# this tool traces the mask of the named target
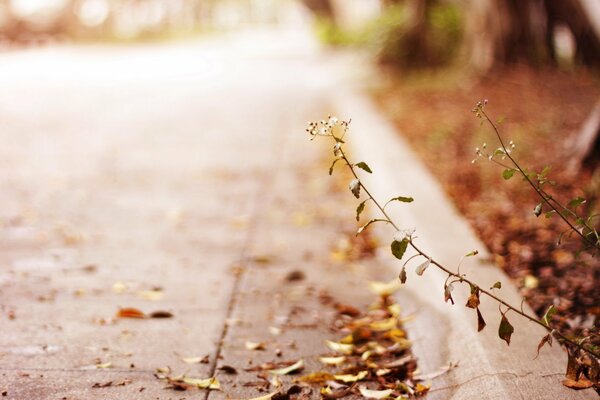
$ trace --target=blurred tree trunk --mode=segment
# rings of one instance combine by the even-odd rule
[[[551,64],[556,62],[556,54],[554,50],[554,31],[557,26],[564,25],[572,32],[576,47],[576,60],[583,65],[600,66],[600,36],[592,26],[593,18],[582,4],[582,0],[468,0],[465,9],[467,24],[466,30],[467,36],[466,45],[470,63],[476,70],[484,72],[494,67],[519,62],[535,65]]]

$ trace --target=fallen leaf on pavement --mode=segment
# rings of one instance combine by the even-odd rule
[[[363,386],[359,386],[359,391],[363,397],[370,399],[383,399],[388,397],[392,394],[393,390],[392,389],[380,390],[370,390]]]
[[[160,311],[155,311],[149,314],[149,317],[152,318],[158,319],[163,318],[171,318],[174,316],[171,312],[159,310]]]
[[[343,354],[351,354],[354,348],[354,345],[335,342],[328,340],[324,341],[330,349],[336,352]]]
[[[140,310],[136,308],[132,308],[128,307],[129,308],[121,308],[118,312],[116,316],[118,318],[131,318],[142,319],[146,318],[146,315]]]
[[[246,349],[251,350],[265,350],[265,344],[262,342],[258,342],[246,341],[245,345]]]
[[[342,363],[346,360],[346,357],[342,356],[338,356],[340,357],[319,357],[319,361],[327,365],[338,365]]]
[[[349,374],[334,375],[334,379],[346,383],[355,382],[359,381],[363,379],[368,375],[368,371],[361,371],[355,375]]]
[[[164,292],[157,290],[144,290],[146,291],[141,291],[137,292],[137,296],[145,300],[152,301],[156,301],[161,300],[164,296]]]
[[[562,381],[562,384],[567,387],[573,389],[578,390],[585,389],[589,388],[593,386],[593,383],[589,380],[583,377],[582,376],[579,380],[575,380],[567,378]]]
[[[300,359],[300,360],[293,364],[287,367],[278,369],[270,370],[269,369],[269,373],[277,375],[286,375],[300,370],[304,367],[304,363],[302,359]]]
[[[397,278],[389,282],[382,282],[370,281],[368,285],[370,290],[375,294],[382,296],[388,296],[394,293],[399,290],[402,286],[401,282]]]

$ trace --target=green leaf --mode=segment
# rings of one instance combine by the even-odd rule
[[[575,208],[585,203],[586,203],[586,199],[585,199],[581,197],[577,197],[577,198],[571,200],[568,205],[572,208]]]
[[[405,284],[407,279],[407,275],[405,267],[403,267],[400,272],[399,275],[399,279],[402,284]]]
[[[479,251],[477,250],[473,250],[475,251],[472,251],[465,255],[464,257],[470,257],[475,256],[479,254]]]
[[[494,284],[490,289],[490,290],[495,288],[500,289],[501,289],[501,282],[499,281],[495,282]]]
[[[498,332],[499,337],[503,340],[507,342],[508,345],[510,345],[511,334],[512,335],[514,331],[514,328],[510,323],[506,317],[505,314],[502,314],[502,318],[500,324]]]
[[[556,313],[558,311],[554,305],[551,305],[547,310],[543,317],[542,316],[542,321],[546,326],[550,326],[549,325],[552,320],[552,318]]]
[[[359,168],[360,168],[365,171],[369,173],[372,173],[372,171],[368,165],[364,162],[360,162],[354,165]]]
[[[516,172],[515,169],[507,169],[503,171],[502,176],[505,180],[508,180],[513,177],[514,173]]]
[[[356,210],[356,220],[359,221],[360,219],[360,214],[364,211],[365,207],[365,204],[367,200],[361,202],[358,206]]]
[[[506,154],[504,150],[501,148],[499,148],[494,151],[493,156],[502,155]]]
[[[537,218],[538,217],[541,215],[542,211],[542,203],[539,203],[534,209],[534,214]]]
[[[350,182],[349,187],[349,188],[354,196],[358,199],[360,196],[360,180],[358,179],[354,179]]]
[[[332,175],[335,164],[340,160],[340,158],[336,158],[331,165],[329,169],[329,173],[330,177]]]
[[[406,250],[409,243],[409,239],[405,238],[400,241],[394,240],[391,244],[391,250],[393,255],[398,259],[402,259],[403,256]]]
[[[555,210],[552,210],[547,212],[546,211],[545,216],[547,219],[552,217],[556,212]]]
[[[431,260],[433,259],[429,258],[428,259],[417,267],[415,271],[417,275],[422,276],[425,271],[429,266],[431,262]]]
[[[478,332],[482,331],[485,328],[486,324],[485,320],[484,319],[478,307],[476,310],[477,314],[478,324]]]
[[[414,201],[414,198],[410,197],[399,196],[389,200],[388,203],[395,201],[409,203]]]

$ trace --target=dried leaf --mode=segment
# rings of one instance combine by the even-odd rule
[[[202,389],[220,390],[220,384],[217,378],[215,377],[203,379],[193,378],[188,377],[184,377],[180,380],[185,383],[196,387]]]
[[[350,182],[349,187],[349,188],[354,196],[358,199],[360,196],[360,185],[361,187],[360,180],[358,179],[354,179]]]
[[[131,318],[142,319],[146,318],[146,315],[140,310],[136,308],[132,308],[128,307],[129,308],[121,308],[116,315],[117,318]]]
[[[404,284],[405,284],[407,279],[407,275],[405,267],[403,267],[400,272],[398,277],[401,283]]]
[[[552,320],[552,317],[556,314],[557,310],[555,306],[553,305],[551,305],[547,310],[544,315],[542,319],[542,321],[546,326],[550,326],[549,325]]]
[[[454,287],[452,283],[448,283],[444,288],[444,298],[446,303],[449,299],[453,305],[454,303],[454,301],[451,294],[454,288]]]
[[[499,328],[498,334],[501,339],[506,341],[509,346],[512,333],[514,332],[514,328],[509,322],[505,315],[503,313]]]
[[[479,308],[476,309],[477,313],[478,327],[478,332],[482,331],[485,328],[486,324],[485,320],[484,320]]]
[[[575,380],[567,378],[562,381],[562,384],[567,387],[572,389],[579,390],[585,389],[589,388],[593,386],[593,383],[589,380],[582,376],[579,380]]]
[[[342,356],[338,356],[340,357],[319,357],[319,361],[327,365],[338,365],[343,363],[346,359],[346,357]]]
[[[474,309],[478,308],[479,304],[480,304],[479,293],[479,288],[476,286],[471,285],[471,293],[467,301],[466,306],[466,307]]]
[[[206,357],[202,356],[200,357],[192,357],[182,358],[182,359],[185,363],[192,364],[197,364],[202,362],[202,360]]]
[[[388,203],[395,201],[404,202],[409,203],[414,201],[414,198],[410,197],[399,196],[389,200]]]
[[[352,353],[354,346],[353,344],[347,344],[335,342],[328,340],[324,341],[328,347],[332,350],[338,353],[347,355]]]
[[[368,282],[368,286],[371,291],[375,294],[382,296],[388,296],[396,292],[402,287],[400,282],[395,279],[389,282],[380,282],[372,281]]]
[[[356,210],[356,220],[358,221],[360,220],[360,216],[362,212],[363,212],[365,208],[365,204],[367,200],[366,200],[362,202],[358,205],[358,206]]]
[[[234,375],[238,373],[236,369],[233,367],[228,365],[224,365],[220,367],[219,366],[218,370],[222,371],[227,374],[232,375]]]
[[[383,399],[389,397],[393,391],[392,389],[380,390],[370,390],[363,386],[359,386],[359,391],[362,396],[369,399]]]
[[[278,369],[271,370],[267,371],[272,374],[279,375],[286,375],[300,370],[304,368],[304,363],[302,359],[300,359],[300,360],[293,364],[287,367]]]
[[[541,215],[542,211],[542,203],[539,203],[534,209],[534,214],[537,218],[538,217]]]
[[[246,341],[245,344],[246,349],[253,351],[264,350],[265,350],[265,343],[261,342],[258,342]]]
[[[368,375],[368,371],[361,371],[355,375],[349,374],[334,375],[334,379],[346,383],[355,382],[359,381],[363,379]]]
[[[390,317],[392,318],[384,319],[386,320],[375,321],[369,324],[370,328],[376,331],[388,331],[393,329],[397,327],[398,320],[394,317]]]
[[[333,379],[334,379],[334,377],[331,373],[323,371],[318,371],[320,372],[314,372],[303,376],[294,380],[295,382],[318,383],[324,383]]]
[[[403,239],[399,241],[395,240],[392,241],[391,246],[391,250],[393,255],[398,259],[402,259],[403,256],[406,251],[409,242],[410,241],[406,238]]]
[[[111,362],[108,362],[104,363],[97,364],[94,366],[98,369],[105,369],[112,368],[112,364]]]
[[[495,288],[497,289],[501,289],[501,283],[502,282],[498,281],[497,282],[496,281],[492,287],[490,287],[490,290]]]
[[[354,165],[359,168],[360,168],[365,171],[369,173],[372,173],[372,171],[368,165],[364,162],[360,162]]]
[[[149,314],[149,317],[152,318],[158,319],[165,318],[172,318],[173,316],[173,314],[171,312],[159,310],[160,311],[155,311]]]
[[[431,260],[433,259],[429,258],[428,259],[417,267],[415,271],[417,275],[422,276],[425,271],[429,266],[431,262]]]
[[[539,355],[540,351],[547,342],[551,347],[552,345],[552,337],[551,333],[549,333],[543,337],[539,343],[537,349],[537,354],[535,358],[537,358]]]

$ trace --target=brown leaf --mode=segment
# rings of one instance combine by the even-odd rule
[[[567,378],[562,381],[562,384],[567,387],[573,389],[578,390],[585,389],[589,388],[593,386],[593,383],[589,380],[582,376],[579,380],[575,380]]]
[[[233,367],[228,365],[224,365],[219,368],[218,369],[226,373],[227,374],[237,374],[237,370]]]
[[[498,334],[501,339],[506,341],[509,346],[510,342],[511,336],[514,331],[514,327],[510,324],[508,320],[504,314],[502,314],[502,317],[498,332]]]
[[[478,332],[482,331],[485,328],[486,324],[485,320],[484,320],[479,308],[476,309],[477,313],[478,327]]]
[[[174,316],[171,312],[158,310],[160,311],[155,311],[150,314],[149,317],[152,318],[171,318]]]
[[[340,314],[345,315],[352,317],[357,317],[362,313],[357,308],[349,305],[338,303],[335,306],[336,311]]]
[[[539,343],[537,349],[537,354],[535,358],[537,358],[539,355],[540,351],[545,344],[548,343],[551,347],[552,345],[552,338],[551,333],[549,333],[543,337]]]
[[[126,307],[128,308],[121,308],[118,312],[116,316],[118,318],[127,318],[142,319],[146,318],[146,315],[140,310],[136,308]]]
[[[479,306],[480,302],[479,295],[479,290],[480,289],[475,286],[471,286],[471,293],[466,304],[466,307],[470,308],[475,309]]]

